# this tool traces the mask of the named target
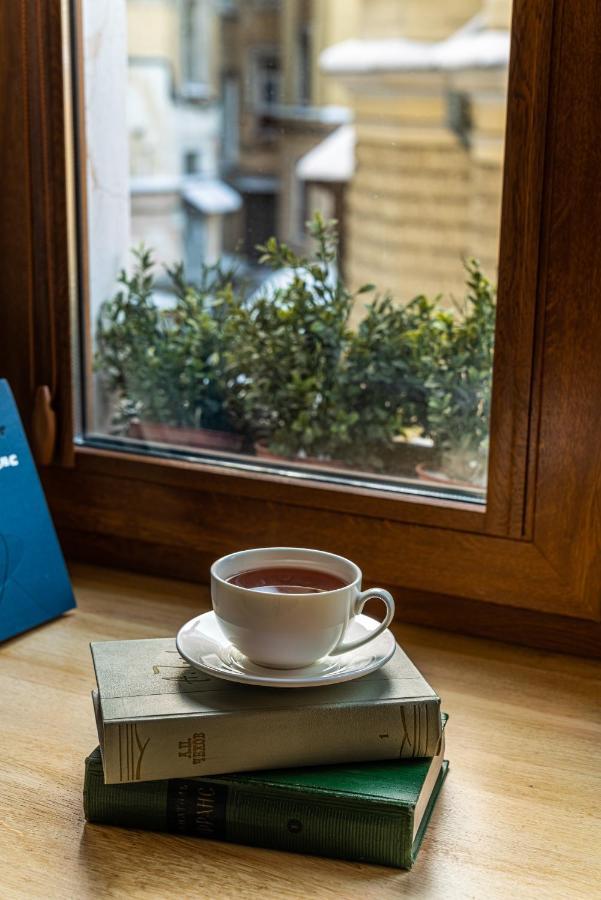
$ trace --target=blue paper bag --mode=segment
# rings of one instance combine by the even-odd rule
[[[7,381],[0,379],[0,641],[55,617],[76,605],[66,567],[16,405]]]

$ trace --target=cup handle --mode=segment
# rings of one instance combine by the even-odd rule
[[[372,598],[376,598],[382,600],[387,608],[385,619],[381,622],[377,628],[361,638],[351,641],[345,641],[344,639],[348,626],[337,645],[331,650],[329,655],[337,655],[357,648],[367,643],[372,640],[383,632],[393,620],[395,609],[395,604],[392,595],[384,589],[380,588],[371,588],[361,592],[355,603],[353,613],[353,617],[359,615],[362,611],[367,601]]]

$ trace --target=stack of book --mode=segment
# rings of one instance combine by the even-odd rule
[[[97,683],[93,696],[100,746],[85,761],[84,809],[88,822],[162,831],[406,868],[413,864],[449,764],[444,759],[444,718],[439,698],[400,648],[383,668],[355,681],[313,688],[279,689],[236,685],[198,672],[181,659],[172,639],[98,642],[91,645]]]

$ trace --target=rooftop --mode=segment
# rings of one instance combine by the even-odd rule
[[[355,166],[355,129],[353,125],[342,125],[336,129],[298,161],[296,168],[296,173],[299,178],[304,181],[341,183],[349,181],[353,177]]]
[[[508,31],[486,29],[481,26],[479,19],[475,18],[465,26],[445,40],[434,43],[397,38],[371,40],[351,39],[331,46],[322,53],[320,59],[321,70],[328,74],[364,74],[385,72],[438,71],[452,71],[477,68],[505,68],[509,59],[510,35]]]

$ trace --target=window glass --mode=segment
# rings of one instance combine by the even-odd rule
[[[88,360],[82,440],[151,453],[185,453],[229,465],[279,469],[316,477],[485,500],[510,18],[510,0],[220,0],[82,0],[85,151],[80,158],[87,280],[81,294],[88,307],[84,352]]]

